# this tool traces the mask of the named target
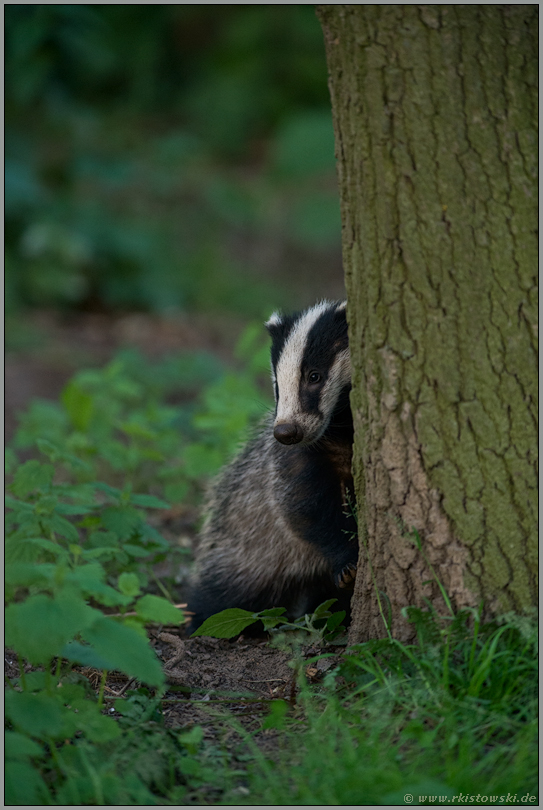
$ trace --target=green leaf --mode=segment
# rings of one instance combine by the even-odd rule
[[[31,493],[37,490],[43,490],[50,486],[54,475],[54,467],[49,464],[43,464],[33,459],[26,462],[17,469],[11,489],[17,497],[24,498]]]
[[[56,509],[58,502],[58,496],[51,494],[46,495],[42,495],[37,501],[34,508],[37,515],[38,515],[42,518],[52,516]]]
[[[30,544],[47,551],[57,556],[62,556],[66,557],[67,553],[65,549],[57,543],[43,538],[31,538],[25,538],[23,542]]]
[[[151,549],[146,549],[136,545],[132,544],[125,543],[122,547],[126,553],[133,557],[140,558],[147,557],[151,553]]]
[[[5,772],[5,792],[4,799],[7,806],[17,805],[28,806],[38,806],[51,803],[46,786],[36,769],[26,762],[7,762]]]
[[[195,755],[197,752],[204,738],[204,729],[200,726],[193,726],[189,731],[178,734],[178,740],[183,747],[187,749],[190,754]]]
[[[5,500],[5,504],[6,508],[14,510],[16,513],[17,520],[21,520],[21,513],[32,514],[34,513],[34,509],[32,504],[25,503],[6,495]]]
[[[137,616],[126,616],[123,620],[122,624],[126,627],[132,628],[142,639],[147,640],[147,634],[141,618]]]
[[[153,527],[147,523],[143,523],[141,527],[141,532],[144,538],[152,541],[153,544],[145,543],[146,547],[159,548],[166,551],[170,548],[168,541]]]
[[[114,532],[123,539],[129,539],[142,522],[140,514],[133,506],[115,506],[107,507],[102,513],[102,522],[104,527]]]
[[[49,737],[56,737],[61,731],[63,727],[63,714],[62,707],[54,697],[45,693],[33,694],[26,692],[21,692],[10,691],[5,694],[5,703],[6,715],[15,726],[33,737],[45,739]]]
[[[110,560],[124,556],[122,550],[108,547],[101,548],[85,549],[82,554],[82,559],[87,560],[101,559]]]
[[[183,613],[164,598],[149,594],[147,594],[136,602],[136,612],[144,621],[153,621],[165,624],[180,624],[183,620]]]
[[[55,690],[55,697],[68,709],[68,713],[65,717],[66,728],[62,731],[71,736],[81,730],[92,742],[104,742],[114,739],[119,736],[120,730],[115,721],[111,718],[102,715],[101,710],[97,703],[86,695],[83,687],[77,684],[66,683]]]
[[[115,739],[120,736],[121,730],[116,722],[113,718],[102,715],[100,710],[97,705],[87,700],[77,705],[77,717],[79,729],[83,731],[85,735],[91,742],[98,743],[104,743]]]
[[[137,420],[137,418],[133,418],[132,420],[126,421],[118,424],[118,428],[129,436],[139,439],[143,439],[149,441],[153,441],[158,438],[158,434],[147,425]]]
[[[95,621],[96,617],[101,615],[98,611],[88,606],[80,599],[64,594],[53,599],[43,594],[28,597],[25,602],[9,605],[5,612],[6,644],[12,647],[33,664],[46,664],[53,656],[58,655],[65,644],[76,634]]]
[[[9,475],[18,464],[18,459],[15,453],[12,448],[5,448],[5,476]]]
[[[36,756],[42,756],[44,752],[42,748],[36,742],[25,735],[11,731],[6,731],[4,736],[5,746],[5,754],[8,759],[17,759],[24,760]]]
[[[270,608],[259,612],[259,617],[262,618],[275,617],[279,617],[283,616],[286,612],[286,608],[282,607],[276,607],[274,608]]]
[[[79,565],[67,574],[66,581],[77,584],[80,588],[84,590],[88,588],[91,589],[97,585],[105,581],[106,574],[101,564],[96,562]],[[71,547],[71,551],[75,550]]]
[[[75,380],[71,380],[65,387],[61,395],[61,399],[73,425],[76,429],[86,433],[94,411],[93,397],[81,388]]]
[[[72,542],[77,544],[80,538],[77,529],[67,520],[59,514],[55,512],[50,519],[49,524],[52,530]]]
[[[126,605],[132,601],[132,597],[128,597],[105,583],[105,572],[100,563],[95,562],[78,566],[67,574],[65,578],[66,584],[75,585],[81,592],[92,596],[102,604],[107,606]]]
[[[120,501],[122,494],[121,490],[103,482],[95,482],[93,485],[96,489],[101,491],[106,494],[116,502]]]
[[[84,628],[81,633],[85,640],[92,644],[98,654],[113,663],[115,668],[152,686],[162,686],[164,679],[161,666],[148,642],[139,636],[135,630],[117,623],[113,619],[102,616],[90,626]]]
[[[272,702],[270,712],[264,720],[262,727],[265,729],[280,729],[284,727],[285,723],[285,719],[288,709],[288,704],[283,700],[279,699]]]
[[[327,620],[326,627],[327,633],[333,633],[339,626],[345,617],[347,611],[340,611],[332,614]]]
[[[96,549],[117,549],[118,551],[119,545],[118,537],[114,532],[97,530],[90,533],[86,545],[91,548]]]
[[[222,611],[206,619],[200,627],[193,633],[191,637],[203,635],[218,638],[230,638],[235,636],[242,632],[245,628],[259,620],[259,615],[239,608],[230,608]]]
[[[5,582],[7,585],[18,586],[45,585],[53,582],[55,574],[56,568],[54,564],[45,563],[38,565],[34,563],[24,562],[15,562],[5,566]]]
[[[286,614],[286,608],[272,608],[260,612],[259,615],[266,631],[272,629],[286,620],[283,614]]]
[[[65,438],[66,431],[68,427],[65,411],[56,403],[45,400],[36,399],[31,402],[27,411],[22,414],[21,422],[14,439],[15,446],[21,448],[31,446],[41,440],[62,443]]]
[[[322,603],[316,608],[313,614],[315,618],[325,618],[330,616],[330,608],[337,600],[335,597]]]
[[[34,670],[25,674],[25,690],[29,692],[37,692],[46,689],[47,683],[47,677],[46,672]],[[17,679],[17,683],[21,686],[20,679]]]
[[[46,439],[38,438],[36,444],[41,453],[49,458],[53,463],[62,462],[68,464],[71,468],[83,471],[89,471],[92,469],[91,465],[79,458],[75,455],[59,447],[52,442]]]
[[[126,446],[117,440],[110,439],[99,444],[99,455],[108,462],[114,470],[123,471],[130,466],[131,449]]]
[[[124,572],[119,576],[117,585],[122,594],[131,597],[137,596],[141,590],[139,579],[136,574],[132,573]]]
[[[59,503],[55,510],[60,514],[69,515],[86,515],[95,511],[96,509],[96,504],[89,505],[65,504]]]
[[[80,664],[80,665],[92,667],[99,670],[112,670],[116,668],[113,663],[105,658],[97,654],[93,647],[82,644],[76,641],[71,641],[66,644],[59,653],[60,657]]]
[[[131,503],[137,506],[148,508],[169,509],[171,505],[166,502],[151,494],[133,494],[130,498]]]

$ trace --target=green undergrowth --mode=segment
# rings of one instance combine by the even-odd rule
[[[315,805],[410,804],[406,796],[414,796],[414,804],[466,803],[475,804],[516,804],[537,802],[537,733],[538,633],[535,618],[508,614],[482,625],[479,610],[464,610],[441,617],[430,604],[427,609],[409,608],[404,613],[416,630],[416,642],[406,645],[390,637],[348,647],[317,687],[308,684],[305,676],[307,661],[300,656],[301,645],[325,644],[320,655],[309,660],[311,664],[336,652],[338,624],[330,602],[323,604],[314,615],[293,623],[283,622],[280,608],[255,614],[239,610],[227,610],[207,620],[196,634],[230,638],[259,619],[272,634],[272,641],[290,649],[300,689],[295,707],[274,706],[263,727],[279,727],[284,738],[276,758],[267,759],[245,735],[254,757],[244,783],[250,791],[240,804]]]
[[[311,616],[287,623],[280,608],[257,614],[230,610],[209,619],[204,633],[223,638],[233,637],[257,620],[270,632],[270,646],[289,651],[294,683],[287,700],[210,692],[206,724],[168,728],[164,710],[187,697],[166,687],[162,668],[147,638],[148,626],[179,625],[183,615],[172,603],[171,584],[155,577],[153,565],[181,554],[160,533],[160,516],[169,505],[197,503],[201,485],[234,451],[266,404],[258,381],[264,354],[252,329],[245,334],[238,350],[242,362],[237,372],[225,370],[210,356],[181,356],[150,364],[136,354],[124,353],[104,368],[79,372],[66,387],[59,403],[35,402],[21,418],[20,428],[7,454],[6,642],[19,674],[8,679],[6,695],[6,803],[16,805],[204,805],[537,804],[537,630],[534,619],[510,614],[484,625],[477,610],[453,611],[442,617],[433,609],[406,608],[405,615],[417,631],[414,643],[403,644],[391,636],[346,648],[339,614],[326,602]],[[121,672],[131,681],[116,699],[104,688],[109,672]],[[404,536],[424,555],[424,539],[415,534]],[[251,715],[251,723],[243,723],[239,711]],[[88,671],[98,678],[91,686]]]

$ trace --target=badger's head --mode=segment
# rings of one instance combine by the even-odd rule
[[[272,337],[271,360],[276,407],[274,437],[283,444],[311,444],[321,438],[327,429],[334,414],[339,410],[348,408],[348,396],[351,385],[351,378],[346,315],[346,302],[332,302],[324,301],[305,311],[288,316],[274,313],[265,325]]]

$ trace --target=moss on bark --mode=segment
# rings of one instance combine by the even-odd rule
[[[489,612],[528,608],[536,600],[537,308],[537,5],[323,5],[316,7],[325,35],[334,118],[343,225],[343,247],[349,308],[355,425],[355,476],[360,514],[361,555],[354,601],[352,641],[383,634],[384,628],[375,588],[384,593],[396,636],[408,638],[411,630],[400,614],[402,606],[422,603],[425,595],[439,605],[439,594],[422,559],[405,536],[405,528],[417,527],[427,554],[456,606],[484,604]]]

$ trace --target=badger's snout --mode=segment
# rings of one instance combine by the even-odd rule
[[[295,444],[301,442],[304,436],[303,432],[299,425],[291,423],[279,423],[274,428],[274,437],[281,443],[286,445]]]

